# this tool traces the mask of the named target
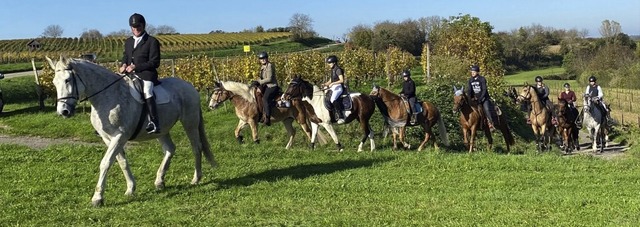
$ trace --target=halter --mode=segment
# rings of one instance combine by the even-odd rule
[[[531,92],[531,88],[533,87],[529,87],[527,92],[527,96],[523,96],[521,93],[518,97],[522,97],[524,101],[525,99],[528,100],[530,102],[531,102],[532,107],[531,109],[533,112],[535,116],[537,116],[545,112],[544,109],[544,105],[541,112],[536,112],[534,107],[533,109],[533,103],[539,103],[540,101],[541,100],[536,101],[532,101],[531,98],[532,97]]]

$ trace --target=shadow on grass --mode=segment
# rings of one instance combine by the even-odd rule
[[[279,180],[288,178],[296,180],[304,179],[310,177],[320,175],[325,175],[347,170],[370,167],[378,163],[386,162],[392,160],[392,158],[383,158],[379,159],[355,160],[346,160],[329,163],[307,164],[298,165],[285,168],[268,170],[258,173],[251,174],[244,176],[230,179],[217,182],[221,188],[229,188],[239,186],[249,186],[259,182],[274,182]]]

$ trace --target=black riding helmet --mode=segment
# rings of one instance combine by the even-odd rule
[[[544,79],[540,76],[536,76],[535,79],[536,82],[542,82],[543,80]]]
[[[144,17],[141,14],[135,13],[129,17],[129,25],[132,27],[138,28],[139,27],[143,27],[146,25],[146,21]]]
[[[265,52],[261,52],[258,54],[258,58],[261,59],[268,59],[269,57],[267,53]]]
[[[338,60],[337,56],[333,55],[330,56],[326,58],[326,63],[337,63],[338,61]]]
[[[409,70],[405,70],[402,72],[402,76],[405,77],[410,77],[411,75],[410,71]]]
[[[589,82],[596,82],[597,80],[595,76],[590,76],[589,78]]]
[[[564,83],[563,87],[568,88],[570,87],[570,84],[568,83]]]
[[[473,65],[470,67],[470,71],[473,71],[480,72],[480,67],[477,65]]]

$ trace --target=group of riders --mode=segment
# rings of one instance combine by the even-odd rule
[[[160,45],[157,39],[146,32],[146,20],[142,15],[135,13],[129,17],[129,24],[133,35],[126,40],[120,72],[134,74],[143,81],[143,92],[147,109],[149,113],[149,123],[146,129],[148,133],[156,133],[160,131],[158,121],[159,122],[153,90],[154,85],[159,85],[157,68],[160,64]],[[257,55],[261,65],[258,79],[251,82],[251,86],[260,88],[262,95],[262,117],[261,122],[268,126],[270,125],[271,109],[274,105],[276,96],[281,92],[276,75],[275,66],[269,60],[267,52],[262,52]],[[332,55],[325,59],[325,63],[330,67],[331,74],[330,79],[323,84],[331,93],[329,100],[332,121],[341,125],[345,120],[342,97],[346,90],[344,70],[340,67],[338,56]],[[475,65],[470,68],[471,76],[468,81],[468,96],[484,111],[489,129],[493,131],[497,117],[496,110],[489,94],[485,77],[481,75],[479,66]],[[402,71],[403,81],[402,91],[398,94],[409,104],[410,118],[411,124],[415,124],[416,114],[415,105],[416,101],[416,87],[409,70]],[[609,110],[603,101],[604,94],[600,86],[596,84],[596,78],[591,76],[585,94],[599,98],[602,109],[610,122]],[[553,105],[549,98],[549,88],[544,84],[541,76],[535,77],[537,93],[540,99],[550,111]],[[568,84],[564,84],[565,91],[560,93],[558,98],[566,101],[567,105],[577,113],[575,106],[576,96]],[[577,124],[581,126],[582,114],[580,111]]]
[[[613,121],[610,116],[610,110],[604,101],[604,93],[602,88],[597,83],[597,79],[594,75],[589,77],[589,82],[584,93],[585,97],[591,100],[598,100],[598,105],[596,105],[604,114],[607,125],[611,125]],[[583,111],[578,112],[575,103],[577,101],[577,97],[575,93],[568,82],[563,85],[564,90],[557,95],[558,100],[563,100],[569,110],[576,118],[575,123],[578,129],[582,127]],[[543,81],[542,76],[536,76],[535,78],[536,86],[535,86],[538,97],[548,111],[552,113],[552,121],[555,125],[556,117],[553,111],[553,104],[549,97],[550,93],[549,88]],[[531,124],[530,119],[527,117],[527,124]]]

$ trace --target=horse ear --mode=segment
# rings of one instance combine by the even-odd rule
[[[454,92],[457,91],[457,88],[454,84],[453,86],[453,90]]]
[[[55,70],[55,65],[52,59],[51,59],[47,56],[45,56],[45,58],[53,70],[54,68]]]
[[[460,90],[463,91],[464,91],[464,86],[462,86]]]

